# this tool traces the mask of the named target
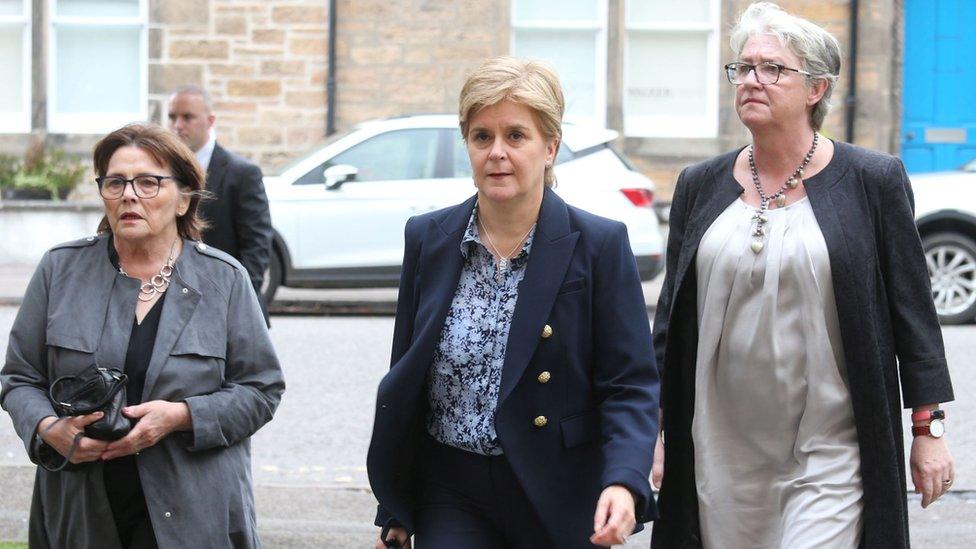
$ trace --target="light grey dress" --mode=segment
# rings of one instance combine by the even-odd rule
[[[695,470],[704,547],[716,548],[857,548],[861,532],[862,490],[858,444],[846,374],[826,244],[808,199],[768,212],[766,244],[758,255],[751,250],[754,208],[739,199],[730,205],[703,235],[697,258],[699,344],[697,358],[695,414],[692,427],[695,444]]]

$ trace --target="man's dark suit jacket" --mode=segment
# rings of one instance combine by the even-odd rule
[[[495,421],[497,434],[509,463],[557,547],[590,547],[595,507],[602,488],[615,484],[626,486],[635,494],[638,525],[657,516],[648,479],[658,427],[658,382],[647,312],[633,252],[624,225],[569,206],[551,190],[546,189],[524,278],[520,285],[504,362]],[[459,246],[476,200],[474,196],[463,204],[409,219],[405,231],[405,251],[397,306],[391,369],[379,385],[372,438],[367,459],[369,482],[381,506],[376,521],[381,525],[391,519],[413,532],[416,459],[427,409],[427,373],[464,265]],[[542,428],[533,424],[538,415],[548,418]],[[543,372],[551,373],[546,382],[539,379]]]
[[[258,295],[262,284],[265,271],[269,265],[272,240],[272,229],[269,208],[260,168],[241,157],[226,150],[218,143],[215,147],[207,171],[206,189],[215,195],[215,199],[201,201],[199,212],[212,226],[202,234],[204,242],[233,256],[244,266]]]

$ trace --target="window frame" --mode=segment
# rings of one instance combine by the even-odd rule
[[[625,0],[623,43],[624,53],[622,62],[623,84],[621,103],[623,114],[624,134],[629,137],[650,138],[718,138],[719,117],[720,83],[726,79],[721,72],[719,39],[721,39],[721,2],[717,0],[708,0],[710,15],[709,22],[678,22],[633,24],[629,21],[630,7],[635,0]],[[705,47],[706,55],[705,69],[706,73],[705,110],[701,116],[627,116],[627,91],[630,85],[630,77],[628,67],[630,56],[630,38],[632,32],[652,34],[657,33],[670,33],[707,34]]]
[[[594,70],[594,94],[593,117],[567,116],[566,120],[602,127],[606,125],[608,86],[609,11],[608,0],[596,0],[596,21],[553,21],[549,19],[519,20],[516,16],[519,0],[511,0],[510,13],[510,28],[509,51],[515,53],[516,31],[579,30],[595,31],[594,46],[595,65]]]
[[[130,122],[146,120],[148,116],[148,0],[137,0],[139,4],[139,15],[130,17],[80,16],[59,16],[57,12],[57,0],[47,0],[50,19],[47,26],[49,38],[47,46],[47,124],[49,132],[57,134],[98,134],[113,130]],[[57,29],[58,25],[81,27],[92,25],[139,29],[139,83],[138,100],[139,110],[130,112],[121,111],[106,113],[56,113],[58,83],[57,78]]]
[[[0,111],[0,134],[16,134],[29,133],[31,129],[31,114],[33,77],[32,60],[32,0],[21,0],[22,12],[21,16],[0,15],[0,26],[22,26],[22,94],[20,111]]]

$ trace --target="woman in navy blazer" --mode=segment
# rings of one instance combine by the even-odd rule
[[[380,382],[368,462],[369,481],[380,505],[375,524],[385,527],[376,546],[409,544],[411,533],[420,547],[584,547],[618,545],[656,513],[648,480],[657,428],[658,381],[646,311],[637,269],[624,225],[569,206],[551,190],[564,102],[557,78],[545,64],[498,57],[488,61],[467,80],[460,99],[461,132],[469,151],[477,194],[460,205],[412,218],[407,224],[390,372]]]

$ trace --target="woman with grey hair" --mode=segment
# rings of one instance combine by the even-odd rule
[[[666,276],[655,318],[654,341],[662,376],[663,451],[655,452],[654,481],[662,482],[652,547],[896,548],[909,546],[900,402],[913,410],[912,479],[925,507],[950,489],[954,464],[942,434],[945,413],[938,404],[954,399],[920,240],[914,224],[912,191],[902,163],[895,158],[828,139],[819,134],[841,63],[838,41],[821,28],[765,2],[748,7],[730,38],[737,59],[724,67],[735,92],[735,111],[752,136],[751,145],[685,169],[679,176],[672,205]]]

